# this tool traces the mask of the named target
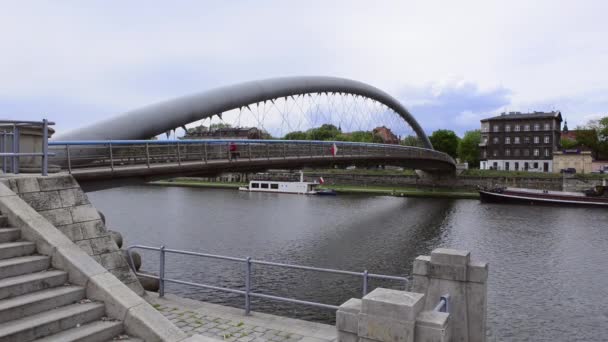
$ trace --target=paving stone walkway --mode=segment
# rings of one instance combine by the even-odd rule
[[[170,295],[160,298],[155,294],[149,293],[147,300],[162,314],[187,334],[192,335],[196,334],[230,342],[329,342],[336,339],[336,331],[334,326],[281,317],[262,313],[254,313],[250,316],[244,316],[243,310],[224,306],[196,301]]]

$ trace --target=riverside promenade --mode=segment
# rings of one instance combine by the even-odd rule
[[[161,298],[156,293],[148,292],[146,298],[150,304],[164,316],[188,335],[193,335],[197,334],[230,342],[236,341],[241,342],[326,342],[335,340],[337,336],[337,331],[335,326],[282,317],[263,313],[253,312],[249,315],[243,315],[242,309],[197,301],[168,294]]]

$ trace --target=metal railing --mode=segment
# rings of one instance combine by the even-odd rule
[[[271,160],[294,158],[331,158],[340,159],[356,157],[419,159],[435,160],[454,165],[454,160],[446,154],[429,149],[407,146],[384,144],[349,142],[282,140],[255,140],[214,139],[210,140],[119,140],[97,141],[50,141],[49,145],[55,154],[52,163],[60,165],[70,173],[77,168],[108,168],[112,170],[126,166],[140,165],[150,168],[159,165],[171,163],[181,165],[189,162],[208,163],[216,161],[234,161]],[[338,153],[333,155],[330,148],[335,144],[338,148]],[[230,146],[234,146],[235,151],[230,151]]]
[[[19,157],[42,157],[41,168],[41,172],[44,177],[48,174],[48,158],[50,154],[48,152],[48,126],[54,125],[54,122],[49,122],[46,118],[41,121],[0,120],[0,157],[2,157],[2,168],[4,173],[10,173],[19,174]],[[26,127],[31,127],[42,126],[42,152],[20,152],[20,129]]]
[[[449,301],[450,301],[450,297],[449,294],[444,294],[446,295],[441,296],[439,301],[437,305],[435,307],[433,311],[435,311],[449,313],[450,306]]]
[[[127,248],[127,252],[131,266],[136,275],[159,280],[159,296],[163,298],[165,290],[165,283],[172,283],[192,286],[202,288],[227,292],[243,295],[245,298],[245,314],[249,314],[251,309],[251,298],[260,298],[291,303],[300,304],[335,310],[340,306],[266,294],[252,291],[252,285],[251,281],[252,273],[252,265],[263,265],[286,268],[352,276],[362,277],[362,295],[365,296],[368,291],[368,283],[369,279],[375,279],[396,280],[404,283],[404,288],[408,283],[408,279],[404,277],[385,275],[370,273],[366,270],[362,272],[357,272],[324,268],[287,264],[253,259],[250,257],[242,258],[218,255],[165,248],[165,246],[155,247],[140,245],[132,245]],[[244,290],[223,287],[197,283],[165,277],[165,273],[166,265],[165,261],[167,253],[193,256],[207,258],[233,261],[243,263],[245,269]],[[158,276],[137,272],[134,268],[133,258],[130,252],[135,249],[158,251],[160,255],[159,272]]]

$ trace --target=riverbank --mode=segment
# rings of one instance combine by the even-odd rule
[[[336,185],[330,185],[326,186],[320,186],[321,189],[333,189],[340,193],[350,193],[376,195],[404,197],[429,198],[475,199],[479,199],[479,194],[475,192],[445,189],[434,189],[407,187],[381,186]],[[196,187],[205,188],[214,188],[237,189],[241,186],[245,186],[245,183],[225,182],[210,182],[198,180],[187,180],[182,178],[177,180],[161,180],[148,183],[148,184],[158,186]]]

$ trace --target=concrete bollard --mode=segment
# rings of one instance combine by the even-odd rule
[[[358,322],[361,309],[361,300],[359,299],[352,298],[340,306],[336,314],[336,324],[338,335],[338,342],[358,342]]]
[[[485,342],[486,332],[487,286],[488,263],[471,261],[469,251],[440,248],[434,250],[430,256],[419,256],[414,262],[412,291],[424,294],[426,299],[424,306],[426,310],[432,310],[438,302],[441,296],[449,294],[450,298],[449,311],[449,328],[447,333],[451,335],[452,341]]]
[[[451,340],[450,330],[448,328],[450,314],[447,313],[434,311],[423,311],[418,316],[416,321],[415,336],[415,342],[450,342]]]

